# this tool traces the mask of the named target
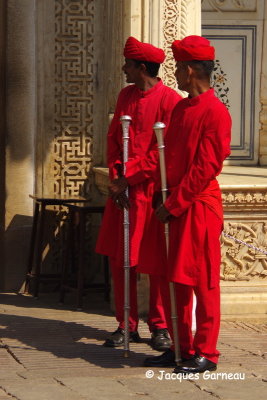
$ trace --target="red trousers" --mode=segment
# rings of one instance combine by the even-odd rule
[[[150,284],[149,312],[147,321],[150,332],[156,329],[160,329],[167,328],[167,324],[165,319],[165,315],[161,297],[162,289],[161,287],[162,283],[162,277],[149,275]],[[124,268],[115,264],[112,258],[109,258],[110,266],[112,275],[114,292],[115,309],[115,315],[120,328],[124,328]],[[130,267],[130,300],[129,331],[137,331],[139,322],[137,300],[137,275],[135,267]]]
[[[175,287],[177,313],[178,319],[178,329],[181,353],[182,357],[188,358],[193,354],[197,354],[205,357],[214,363],[218,363],[219,352],[216,348],[219,334],[220,322],[220,289],[219,285],[209,289],[209,280],[206,268],[202,268],[200,278],[197,286],[191,286],[178,283],[174,283]],[[173,333],[169,289],[169,282],[165,281],[161,286],[165,312],[168,329],[173,341]],[[196,307],[196,331],[194,337],[192,331],[192,319],[193,293],[195,293],[197,302]]]

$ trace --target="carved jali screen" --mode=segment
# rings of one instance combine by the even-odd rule
[[[55,0],[55,7],[56,24],[55,45],[55,129],[56,133],[53,150],[54,156],[53,166],[54,194],[78,194],[86,179],[90,167],[93,123],[93,30],[94,0]]]

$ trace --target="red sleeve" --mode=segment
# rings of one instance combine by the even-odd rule
[[[216,114],[213,118],[209,118],[202,137],[194,159],[190,167],[177,187],[172,190],[170,195],[164,205],[172,215],[178,217],[187,209],[191,206],[197,196],[208,186],[209,182],[219,174],[222,168],[224,159],[230,154],[231,120],[231,118],[227,110],[225,113],[220,111],[220,115]]]
[[[116,166],[121,165],[123,157],[122,152],[122,139],[120,119],[121,113],[121,106],[123,102],[123,95],[120,91],[117,102],[115,112],[108,131],[107,138],[107,162],[109,169],[109,175],[111,180],[117,176],[117,171]]]
[[[154,178],[158,163],[158,151],[156,137],[155,134],[151,143],[151,147],[147,153],[143,156],[138,156],[131,160],[126,163],[126,177],[129,185],[134,185],[140,183],[149,178]],[[166,126],[165,131],[166,132],[169,124],[172,112],[174,108],[178,101],[182,99],[180,95],[173,90],[168,92],[168,94],[162,102],[161,107],[161,121],[159,122],[164,122]]]

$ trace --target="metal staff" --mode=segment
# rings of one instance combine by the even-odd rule
[[[157,139],[158,145],[160,166],[161,182],[161,188],[162,193],[163,203],[167,200],[167,187],[166,174],[165,159],[164,148],[165,148],[163,136],[164,129],[166,126],[163,122],[158,122],[154,124],[153,128],[155,132]],[[179,339],[177,323],[178,317],[177,319],[176,299],[174,282],[169,282],[170,297],[171,305],[171,316],[173,329],[173,333],[175,353],[175,362],[177,363],[181,361],[181,357]],[[169,226],[168,221],[165,225],[165,234],[167,254],[168,254],[169,242]]]
[[[128,209],[124,208],[123,211],[124,220],[123,218],[124,232],[124,322],[125,326],[124,347],[124,357],[129,357],[129,326],[130,296],[130,287],[129,283],[130,279],[130,268],[129,245],[129,213]],[[122,127],[123,137],[123,172],[125,176],[126,170],[126,163],[128,160],[128,150],[129,132],[129,128],[131,121],[131,117],[127,115],[122,115],[120,119]],[[127,199],[129,195],[128,188],[126,188],[125,193]]]

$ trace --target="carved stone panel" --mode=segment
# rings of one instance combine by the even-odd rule
[[[260,211],[265,211],[267,203],[267,192],[266,187],[260,187],[255,190],[247,188],[247,189],[244,188],[228,190],[223,191],[222,195],[224,207],[226,211],[234,211],[232,212],[241,211],[251,212]]]
[[[224,232],[237,240],[221,235],[222,251],[221,279],[227,281],[245,281],[256,280],[267,281],[267,253],[267,227],[267,221],[262,222],[256,221],[252,222],[226,222],[224,226]],[[244,245],[241,241],[246,242],[250,247]],[[262,253],[259,249],[264,251]]]
[[[210,12],[214,11],[235,12],[256,11],[257,9],[257,0],[202,0],[202,11]]]
[[[54,194],[78,194],[82,185],[88,174],[91,158],[92,131],[93,125],[93,33],[94,0],[82,0],[78,2],[74,0],[55,0],[55,7],[56,24],[55,41],[55,137],[52,150],[54,157],[52,162],[53,170]]]
[[[164,50],[166,54],[166,58],[162,68],[163,68],[163,76],[164,82],[168,87],[176,88],[177,84],[174,76],[175,62],[173,58],[171,49],[171,45],[174,40],[180,38],[178,37],[179,31],[179,27],[178,22],[179,24],[181,10],[181,6],[178,2],[174,2],[171,0],[165,0],[164,11],[164,23],[163,30],[164,40],[163,44]]]

